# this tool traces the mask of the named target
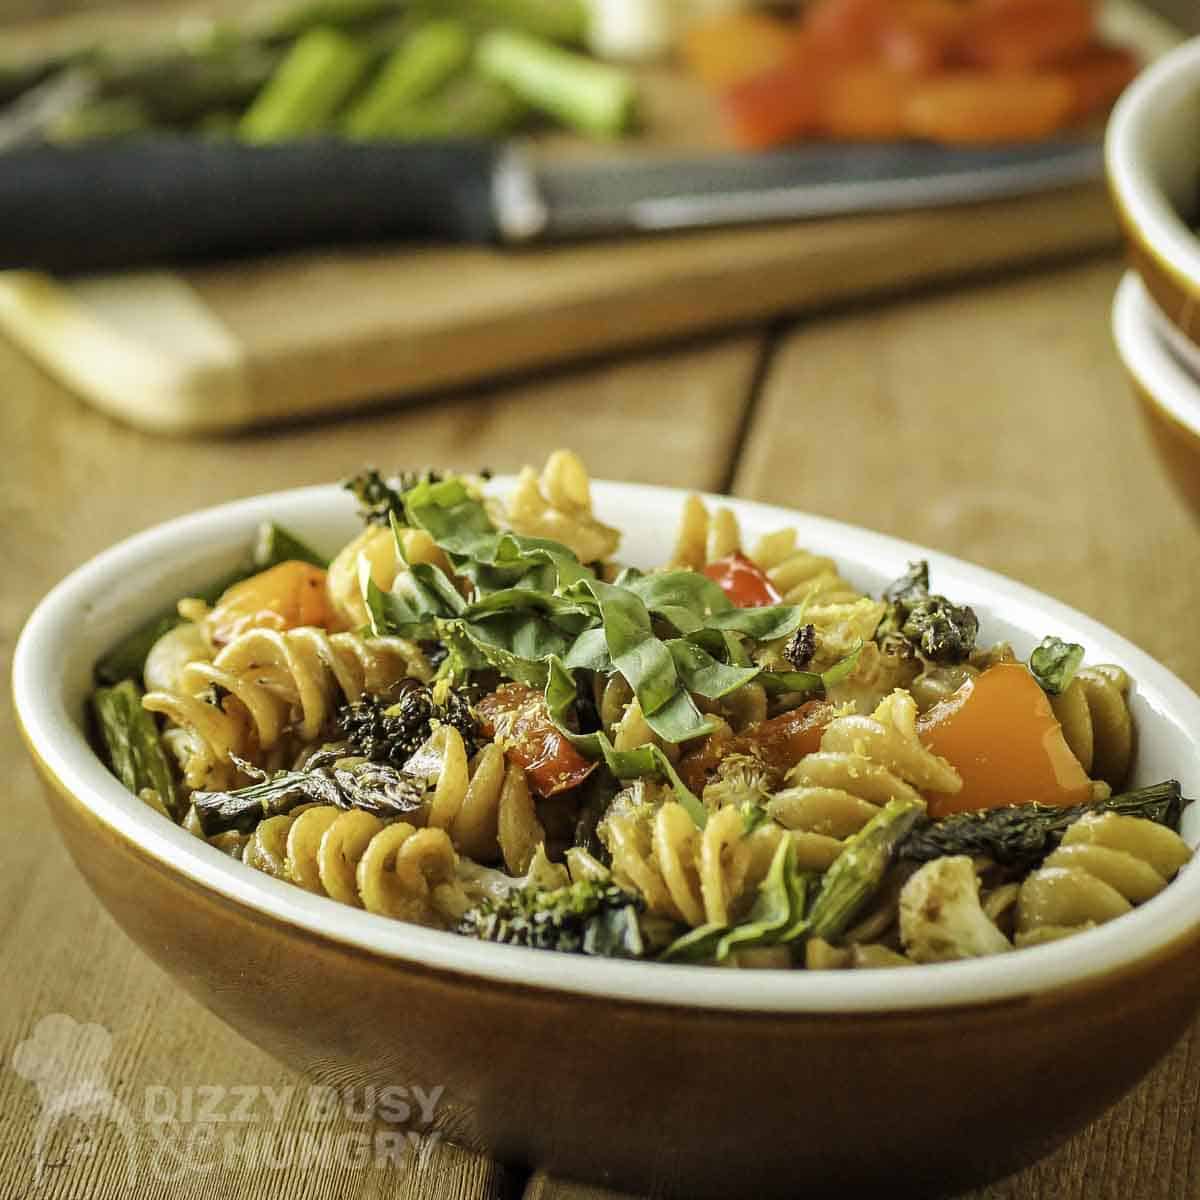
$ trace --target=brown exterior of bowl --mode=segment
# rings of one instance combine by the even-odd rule
[[[1035,1159],[1102,1111],[1135,1083],[1186,1029],[1200,1004],[1200,930],[1130,970],[1085,986],[970,1008],[855,1015],[721,1012],[632,1003],[488,982],[355,949],[298,929],[196,884],[104,824],[40,763],[55,820],[76,863],[101,901],[131,937],[192,994],[241,1034],[320,1083],[446,1087],[437,1122],[448,1138],[508,1160],[614,1186],[688,1196],[871,1195],[936,1197],[999,1177]]]
[[[1190,340],[1200,347],[1200,285],[1186,277],[1171,265],[1152,244],[1124,206],[1118,193],[1110,186],[1109,193],[1125,241],[1130,264],[1137,272],[1163,314]]]
[[[1159,455],[1178,490],[1200,518],[1200,434],[1182,423],[1162,407],[1156,399],[1131,372],[1127,370],[1130,385],[1140,404],[1143,417]]]

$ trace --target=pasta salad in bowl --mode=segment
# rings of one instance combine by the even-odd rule
[[[156,809],[255,869],[365,910],[502,943],[609,956],[758,967],[899,966],[996,954],[1096,927],[1158,894],[1191,857],[1178,831],[1184,800],[1174,779],[1125,793],[1133,749],[1128,676],[1118,665],[1084,665],[1084,647],[1049,635],[1023,663],[1008,643],[980,644],[975,612],[931,590],[928,562],[915,562],[877,597],[859,592],[828,558],[797,546],[793,530],[770,532],[746,549],[734,511],[688,496],[670,560],[646,571],[618,563],[619,531],[595,518],[586,468],[573,453],[557,451],[539,476],[527,469],[507,503],[487,499],[476,480],[458,476],[354,479],[365,527],[327,564],[289,532],[269,529],[265,558],[281,560],[205,599],[184,598],[139,663],[143,629],[105,658],[93,708],[112,770]]]
[[[1198,835],[1200,700],[1163,668],[1087,618],[986,572],[873,534],[752,504],[629,485],[593,484],[578,457],[563,450],[508,481],[424,471],[260,498],[168,524],[100,556],[48,596],[23,634],[13,669],[18,713],[69,849],[99,896],[134,938],[234,1027],[310,1074],[369,1082],[453,1082],[452,1136],[502,1156],[642,1188],[667,1163],[683,1194],[786,1193],[798,1164],[852,1187],[897,1179],[923,1196],[994,1178],[1047,1148],[1111,1102],[1171,1045],[1200,1005],[1200,881],[1189,863]],[[950,1116],[994,1130],[986,1148],[936,1142]],[[920,1089],[921,1103],[903,1104],[877,1069]],[[788,1099],[773,1113],[754,1102],[762,1087]],[[614,1104],[630,1116],[598,1136]]]

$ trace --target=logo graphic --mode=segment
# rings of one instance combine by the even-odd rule
[[[107,1030],[97,1024],[81,1024],[65,1013],[47,1015],[38,1022],[31,1037],[17,1045],[11,1063],[18,1075],[36,1086],[42,1107],[35,1129],[33,1152],[36,1184],[44,1180],[48,1143],[58,1127],[69,1119],[79,1120],[91,1129],[104,1120],[120,1130],[126,1150],[126,1173],[129,1186],[136,1184],[138,1135],[130,1112],[114,1095],[108,1085],[105,1065],[112,1052],[112,1039]]]

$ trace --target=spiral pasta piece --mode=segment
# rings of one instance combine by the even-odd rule
[[[373,524],[367,526],[336,555],[329,567],[326,579],[326,591],[330,607],[337,619],[340,628],[353,630],[368,625],[369,616],[360,585],[360,566],[364,558],[369,565],[372,581],[384,592],[390,591],[405,564],[430,563],[449,573],[450,562],[426,531],[404,527],[399,533],[404,559],[397,556],[396,537],[389,526]]]
[[[1161,892],[1193,855],[1186,842],[1169,828],[1148,820],[1110,812],[1084,816],[1071,825],[1058,848],[1021,885],[1016,908],[1016,945],[1025,946],[1065,937],[1121,916]]]
[[[749,556],[768,576],[782,595],[785,603],[799,603],[807,599],[811,604],[820,605],[852,604],[863,599],[863,593],[843,578],[830,557],[814,554],[797,546],[796,530],[787,529],[766,534],[757,541]]]
[[[179,674],[181,692],[151,691],[142,699],[145,709],[167,716],[186,736],[175,740],[174,748],[190,757],[182,764],[188,786],[201,786],[213,767],[229,762],[232,755],[262,761],[260,752],[270,752],[292,729],[306,742],[316,738],[341,700],[353,703],[364,695],[385,693],[407,676],[427,681],[433,674],[419,648],[405,639],[389,637],[368,639],[349,633],[330,634],[318,628],[304,627],[283,632],[259,628],[241,634],[220,651],[212,661],[193,661]],[[204,695],[214,686],[229,695],[219,703],[211,703]]]
[[[1127,701],[1131,680],[1121,668],[1109,664],[1080,669],[1063,692],[1050,700],[1068,745],[1088,774],[1118,789],[1127,777],[1133,752],[1133,724]]]
[[[879,704],[871,716],[847,715],[833,719],[822,736],[820,750],[804,757],[788,774],[788,787],[775,794],[767,805],[769,815],[793,833],[800,865],[813,869],[826,869],[839,854],[844,840],[856,833],[893,798],[923,805],[922,791],[958,792],[963,784],[955,768],[922,745],[915,729],[916,706],[908,692],[896,691]]]
[[[528,536],[547,538],[565,544],[584,563],[603,562],[616,552],[620,537],[619,531],[597,520],[593,514],[589,474],[578,456],[568,450],[556,450],[550,455],[540,476],[530,467],[524,468],[506,505],[507,522],[514,532]]]
[[[545,837],[523,769],[507,762],[502,748],[494,743],[486,744],[470,762],[460,732],[447,724],[436,729],[414,757],[434,785],[428,819],[429,827],[446,831],[458,851],[479,862],[488,863],[502,858],[509,873],[524,875]]]
[[[406,821],[387,823],[367,812],[311,804],[261,822],[243,848],[242,859],[249,866],[318,894],[367,911],[426,925],[450,927],[471,903],[457,878],[458,858],[444,830],[418,829]]]
[[[741,549],[741,533],[736,517],[730,508],[722,506],[711,513],[698,495],[692,493],[685,500],[679,523],[675,548],[671,561],[671,565],[700,571],[710,562],[727,556]]]
[[[767,871],[783,831],[769,823],[747,834],[742,814],[732,806],[712,814],[704,828],[699,830],[683,806],[671,800],[652,810],[650,805],[610,814],[604,826],[616,881],[641,893],[649,911],[696,926],[706,923],[726,925],[744,912]]]

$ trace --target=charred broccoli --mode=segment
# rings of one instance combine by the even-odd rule
[[[365,697],[356,703],[342,706],[336,716],[339,735],[350,743],[348,752],[376,762],[402,767],[429,736],[435,722],[452,726],[461,733],[468,755],[474,754],[480,743],[482,732],[468,701],[461,693],[450,689],[443,704],[436,702],[429,687],[413,684],[394,703],[378,697]]]
[[[645,952],[638,918],[643,906],[641,900],[609,881],[584,880],[562,887],[548,889],[535,886],[515,889],[500,899],[486,899],[464,914],[456,931],[486,941],[532,948],[611,957],[638,958]]]
[[[970,607],[952,603],[944,596],[930,593],[928,563],[921,561],[910,564],[908,571],[882,592],[888,608],[876,634],[879,641],[898,637],[906,641],[930,661],[940,665],[953,665],[966,661],[974,649],[979,626],[977,616]]]
[[[398,521],[405,523],[403,494],[422,482],[439,482],[442,478],[441,473],[430,469],[419,471],[404,471],[387,478],[375,468],[369,468],[344,481],[343,487],[354,495],[358,502],[360,516],[368,524],[388,525],[391,513],[395,513]]]

